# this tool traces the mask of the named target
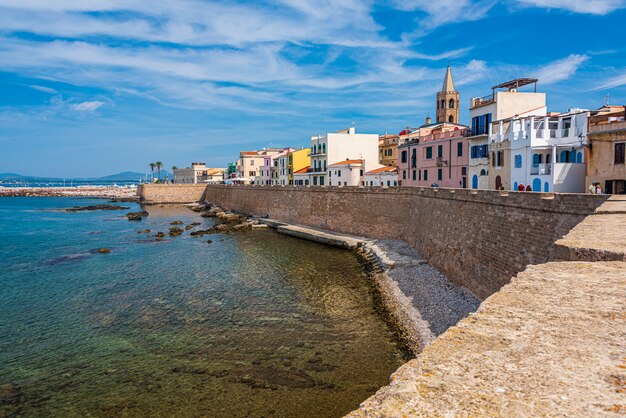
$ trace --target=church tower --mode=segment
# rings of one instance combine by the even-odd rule
[[[437,93],[436,123],[447,122],[458,124],[459,122],[459,104],[460,94],[455,89],[450,66],[448,66],[441,91]]]

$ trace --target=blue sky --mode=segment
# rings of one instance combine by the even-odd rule
[[[338,130],[355,124],[359,132],[395,134],[407,126],[419,126],[428,114],[434,116],[435,92],[440,89],[446,66],[451,65],[462,103],[461,121],[467,123],[470,97],[489,95],[491,86],[516,77],[539,77],[539,90],[548,93],[549,111],[564,111],[571,107],[599,108],[610,94],[610,104],[626,104],[626,50],[623,25],[626,20],[626,0],[345,0],[284,0],[247,2],[191,0],[0,0],[0,171],[49,176],[99,176],[127,170],[144,172],[150,161],[162,160],[167,168],[200,160],[220,167],[237,158],[239,150],[273,146],[306,146],[310,135]]]

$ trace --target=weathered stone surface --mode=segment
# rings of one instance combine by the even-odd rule
[[[101,248],[96,251],[99,253],[106,254],[111,252],[112,251],[108,248]]]
[[[169,230],[169,235],[172,236],[177,236],[181,235],[184,231],[182,228],[176,227],[170,227]]]
[[[624,412],[624,394],[626,323],[626,289],[625,282],[626,262],[552,262],[538,266],[531,266],[500,291],[484,301],[478,312],[465,319],[438,338],[415,359],[402,366],[391,378],[391,384],[366,401],[350,417],[437,416],[604,416]]]
[[[165,203],[189,203],[201,201],[206,185],[200,184],[142,184],[138,186],[137,192],[141,201],[148,204]]]
[[[208,185],[203,199],[228,210],[259,215],[268,215],[274,220],[358,236],[381,239],[398,239],[406,242],[414,248],[433,266],[457,283],[467,288],[482,299],[494,293],[528,265],[544,263],[552,258],[555,242],[609,198],[605,195],[550,194],[534,193],[511,193],[504,195],[497,191],[408,187],[395,188],[355,187],[234,186],[224,185]],[[478,241],[482,245],[470,245]]]

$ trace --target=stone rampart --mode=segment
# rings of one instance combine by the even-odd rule
[[[188,203],[200,201],[206,189],[206,184],[143,184],[138,186],[137,193],[142,203],[152,204],[159,203]]]
[[[208,185],[203,198],[227,209],[271,218],[294,224],[300,224],[360,236],[384,239],[398,239],[406,241],[423,255],[429,263],[447,275],[450,279],[474,292],[479,298],[486,298],[497,291],[528,265],[544,263],[553,258],[555,241],[562,237],[606,200],[606,196],[572,194],[554,194],[464,190],[458,189],[406,188],[251,186]]]

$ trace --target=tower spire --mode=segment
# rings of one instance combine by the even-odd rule
[[[441,92],[451,92],[455,91],[455,88],[451,72],[451,67],[449,66],[448,65],[447,69],[442,88]]]

